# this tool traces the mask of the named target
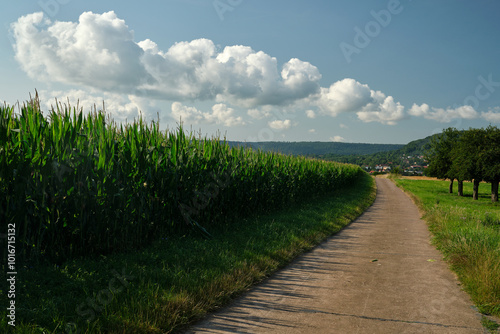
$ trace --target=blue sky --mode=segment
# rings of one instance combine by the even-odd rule
[[[468,128],[500,124],[500,5],[499,1],[413,0],[364,1],[246,0],[180,0],[135,2],[113,1],[41,0],[2,4],[0,51],[0,99],[10,104],[25,100],[37,89],[46,110],[57,99],[79,104],[87,112],[93,104],[100,106],[104,100],[108,112],[119,122],[133,119],[140,112],[148,119],[160,118],[162,128],[175,128],[181,117],[185,126],[209,136],[220,133],[230,140],[255,141],[334,141],[380,143],[404,143],[430,135],[447,127]]]

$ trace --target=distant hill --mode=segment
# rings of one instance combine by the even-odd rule
[[[439,135],[437,134],[425,138],[413,141],[396,149],[388,151],[378,152],[373,154],[359,155],[327,155],[320,158],[324,159],[355,164],[372,166],[380,164],[385,164],[404,165],[402,157],[406,157],[410,156],[412,157],[424,155],[430,145],[431,139]]]
[[[400,153],[402,154],[415,156],[416,155],[423,155],[427,149],[428,149],[433,138],[438,136],[440,134],[436,134],[427,137],[423,139],[416,140],[409,143],[400,149],[395,152],[396,153]]]
[[[372,166],[383,164],[404,165],[402,157],[412,157],[424,155],[433,137],[437,136],[437,134],[425,138],[413,141],[405,145],[397,144],[378,144],[356,143],[322,142],[227,142],[232,146],[244,146],[265,151],[272,151],[285,154],[298,155],[348,163],[356,164],[361,166],[365,165]]]
[[[255,149],[260,149],[264,151],[272,151],[285,154],[296,155],[320,157],[332,156],[361,155],[365,155],[396,150],[403,148],[405,145],[395,144],[378,144],[356,143],[322,142],[229,142],[229,145],[234,146],[242,146],[251,147]]]

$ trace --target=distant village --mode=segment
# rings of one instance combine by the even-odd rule
[[[375,173],[380,174],[395,172],[396,171],[404,175],[424,175],[428,164],[423,155],[419,155],[413,156],[409,155],[401,156],[399,161],[390,162],[384,163],[386,164],[367,165],[362,166],[365,170],[371,174]]]

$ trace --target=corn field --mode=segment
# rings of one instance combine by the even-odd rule
[[[87,115],[69,105],[60,104],[45,116],[40,109],[39,101],[36,97],[17,109],[6,105],[0,108],[0,194],[1,198],[0,217],[3,231],[10,222],[16,224],[16,249],[19,260],[31,261],[45,259],[56,263],[76,256],[107,253],[140,247],[152,241],[194,229],[209,236],[212,227],[222,224],[238,224],[238,218],[279,208],[288,203],[301,201],[311,196],[329,193],[353,181],[363,171],[356,166],[230,147],[226,142],[217,138],[207,139],[185,133],[182,127],[174,131],[160,131],[158,122],[145,123],[141,118],[128,125],[119,125],[106,117],[105,112],[95,110]]]

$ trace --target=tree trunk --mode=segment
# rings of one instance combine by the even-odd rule
[[[463,196],[463,181],[458,180],[458,196]]]
[[[452,194],[453,192],[453,187],[454,179],[450,179],[449,189],[449,193]]]
[[[473,200],[478,200],[478,192],[480,181],[481,180],[478,180],[474,179],[473,184]]]
[[[491,187],[491,198],[492,202],[498,202],[499,183],[499,182],[500,181],[496,180],[492,182]]]

